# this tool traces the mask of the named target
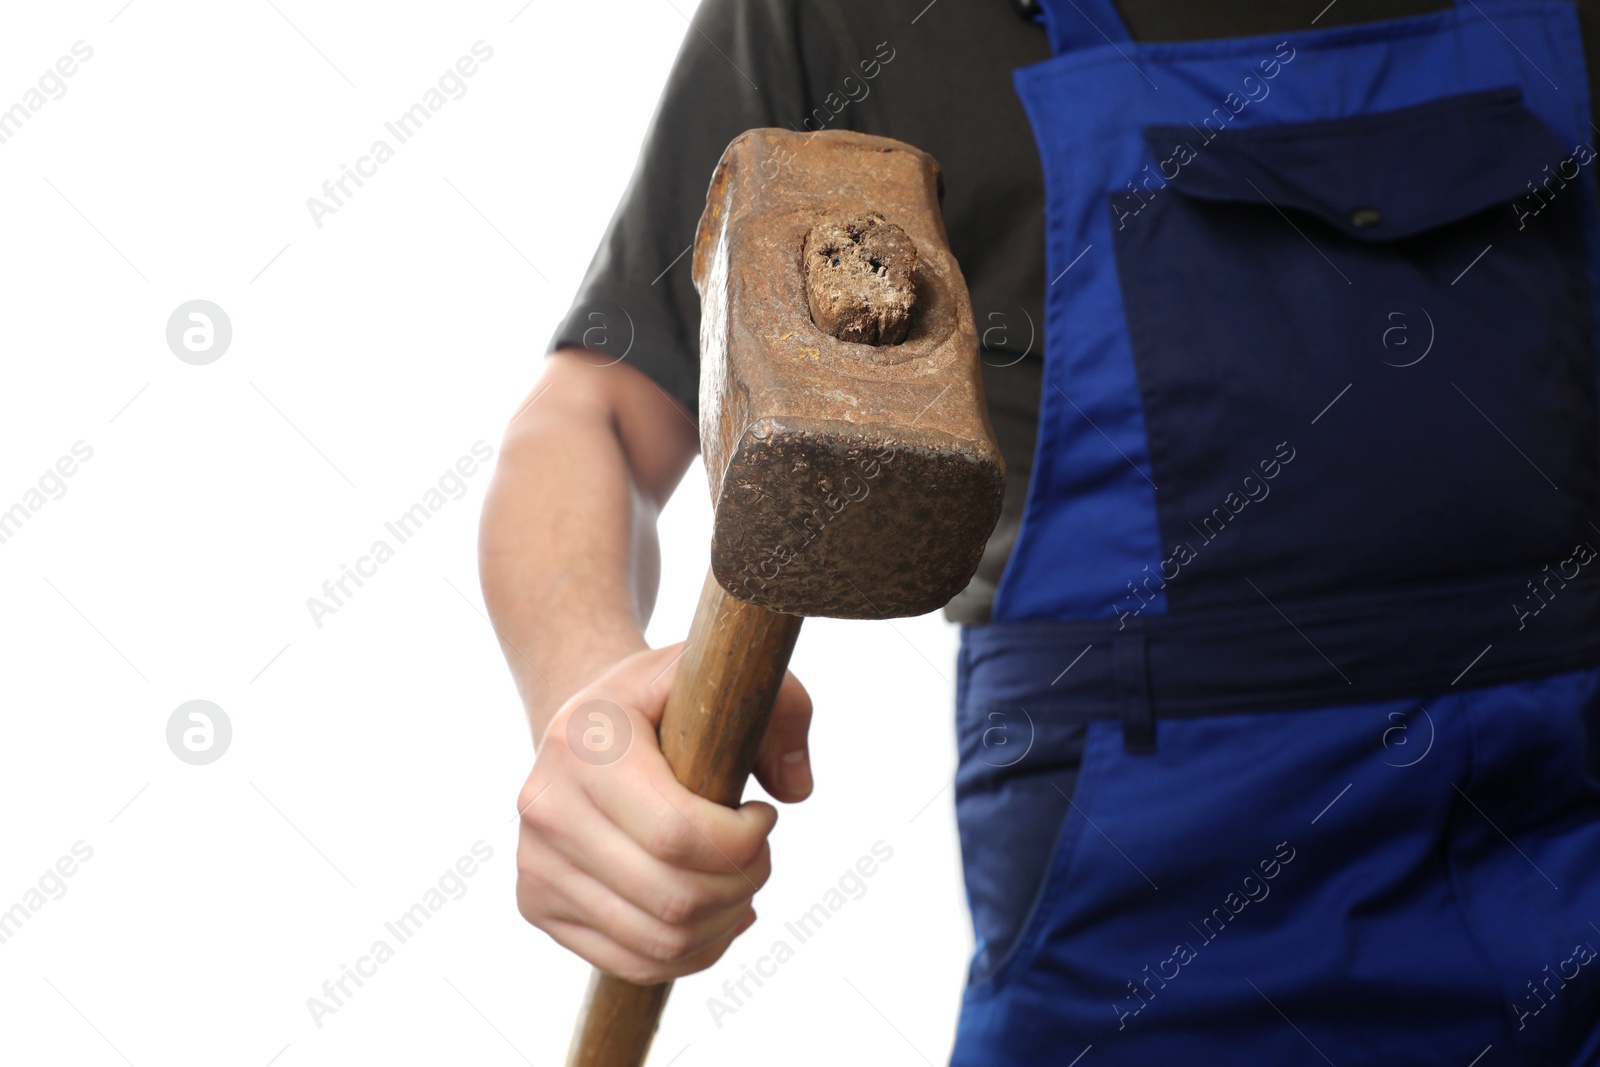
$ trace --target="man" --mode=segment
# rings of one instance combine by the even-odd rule
[[[1596,416],[1596,286],[1600,273],[1591,103],[1576,6],[1565,1],[1046,0],[1035,13],[995,0],[871,4],[704,0],[664,96],[639,167],[530,402],[511,423],[482,529],[484,589],[542,746],[522,797],[519,900],[524,917],[599,967],[642,983],[706,968],[751,921],[750,896],[769,874],[770,805],[720,809],[678,788],[652,744],[676,649],[646,650],[641,634],[656,582],[653,519],[695,453],[697,303],[682,260],[720,147],[746,127],[849,128],[910,141],[944,166],[946,223],[983,335],[986,391],[1009,470],[1008,506],[977,577],[946,613],[965,625],[957,691],[957,812],[977,942],[953,1058],[959,1064],[1067,1063],[1092,1045],[1094,1062],[1600,1063],[1600,420]],[[808,698],[792,678],[780,696],[756,774],[780,802],[809,794]],[[595,769],[574,752],[571,715],[591,698],[615,702],[636,727],[624,762]]]

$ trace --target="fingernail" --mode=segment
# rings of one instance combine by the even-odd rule
[[[812,779],[807,750],[802,749],[782,754],[781,760],[780,777],[786,789],[794,793],[804,793],[809,791],[812,785]]]

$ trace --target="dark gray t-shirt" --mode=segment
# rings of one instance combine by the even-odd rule
[[[693,412],[697,405],[699,302],[691,280],[689,251],[714,166],[730,140],[749,128],[846,129],[893,137],[930,152],[945,172],[943,212],[951,247],[968,283],[983,351],[986,398],[1009,476],[1004,511],[975,579],[945,610],[954,622],[985,623],[1020,521],[1035,444],[1042,370],[1044,267],[1042,174],[1032,133],[1011,83],[1012,70],[1050,58],[1044,30],[1009,0],[703,0],[672,70],[633,175],[574,302],[549,347],[584,346],[627,359]],[[1401,17],[1451,6],[1448,0],[1182,0],[1118,0],[1129,29],[1138,40],[1183,40],[1275,33]],[[1600,0],[1580,0],[1588,55],[1597,56],[1595,9]]]

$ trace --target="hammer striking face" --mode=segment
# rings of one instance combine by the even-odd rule
[[[921,614],[946,604],[970,580],[999,514],[1005,476],[984,403],[975,330],[964,280],[950,252],[939,208],[941,175],[930,156],[898,141],[842,131],[809,134],[762,128],[736,138],[719,163],[695,243],[694,277],[702,299],[701,432],[715,512],[711,570],[733,596],[784,613],[870,619]]]

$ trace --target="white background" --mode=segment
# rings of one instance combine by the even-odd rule
[[[519,919],[513,899],[516,794],[532,762],[527,727],[480,604],[474,535],[487,469],[334,614],[315,626],[305,601],[360,556],[478,440],[492,446],[525,393],[626,181],[693,1],[308,4],[305,0],[103,0],[75,5],[11,5],[0,43],[0,109],[14,105],[79,40],[94,54],[0,150],[6,387],[0,394],[0,511],[18,503],[79,440],[94,453],[0,550],[5,697],[0,752],[0,910],[21,902],[75,842],[93,853],[0,949],[0,1061],[19,1064],[560,1064],[589,969]],[[969,942],[950,798],[954,629],[931,617],[885,624],[808,621],[794,664],[816,698],[814,799],[784,812],[774,837],[776,875],[755,901],[762,918],[711,972],[678,983],[655,1048],[654,1064],[940,1063],[948,1054]],[[494,50],[466,88],[318,229],[305,202],[358,157],[479,39]],[[662,521],[666,577],[651,642],[683,635],[703,572],[709,524],[703,473],[696,465]],[[318,1027],[306,1003],[375,941],[479,840],[494,852],[453,900]],[[218,303],[233,323],[231,348],[207,367],[179,362],[165,342],[167,317],[193,298]],[[232,721],[232,744],[215,764],[191,767],[167,748],[167,719],[190,699],[215,701]],[[880,839],[894,854],[815,939],[801,946],[783,930]],[[783,937],[797,952],[744,1008],[714,1024],[705,1001]]]

